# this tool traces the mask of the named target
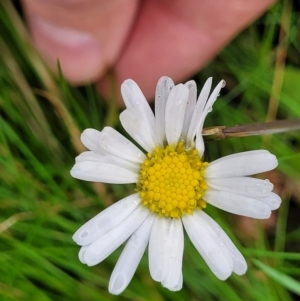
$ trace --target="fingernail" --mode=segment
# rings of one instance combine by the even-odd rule
[[[52,68],[56,69],[58,60],[66,78],[72,82],[77,83],[81,83],[88,80],[94,80],[103,72],[104,66],[102,54],[99,43],[95,36],[90,33],[63,26],[59,26],[50,22],[37,17],[31,17],[29,20],[33,40],[36,46],[40,51],[42,55]]]
[[[33,29],[36,28],[42,33],[47,35],[47,36],[61,44],[63,44],[67,46],[74,47],[80,46],[86,44],[95,44],[95,38],[91,34],[76,30],[71,28],[58,26],[46,21],[36,17],[31,19],[31,25]]]

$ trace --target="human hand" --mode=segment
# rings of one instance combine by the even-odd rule
[[[148,98],[153,96],[158,78],[165,74],[177,81],[181,81],[194,73],[202,67],[219,52],[226,43],[248,24],[266,10],[276,0],[253,0],[249,1],[235,0],[172,0],[106,0],[23,0],[24,8],[34,43],[50,66],[56,70],[58,58],[65,77],[71,82],[77,84],[89,81],[97,81],[100,89],[105,92],[106,85],[105,74],[108,69],[112,68],[119,84],[129,77],[135,80]]]

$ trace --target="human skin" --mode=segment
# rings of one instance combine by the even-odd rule
[[[58,59],[65,76],[71,83],[80,84],[87,82],[97,82],[99,88],[102,92],[107,93],[107,71],[112,70],[119,86],[125,79],[130,78],[136,81],[148,99],[153,97],[157,80],[164,75],[171,77],[176,82],[184,80],[199,70],[217,54],[234,36],[270,7],[276,1],[272,0],[148,0],[141,1],[137,0],[23,0],[24,9],[34,44],[49,65],[56,71]]]

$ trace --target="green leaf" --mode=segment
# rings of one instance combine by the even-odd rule
[[[291,291],[296,294],[300,295],[300,282],[287,275],[282,273],[274,268],[271,267],[265,264],[258,260],[253,259],[255,260],[252,261],[267,275],[272,279],[287,289]]]

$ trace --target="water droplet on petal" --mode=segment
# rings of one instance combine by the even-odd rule
[[[140,244],[140,242],[136,234],[133,234],[132,237],[132,242],[134,246],[139,246]]]
[[[84,231],[80,234],[80,238],[83,238],[81,239],[88,237],[89,236],[89,232],[88,231]]]
[[[226,85],[226,81],[224,79],[222,82],[222,87],[223,89]]]

